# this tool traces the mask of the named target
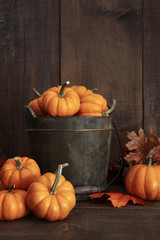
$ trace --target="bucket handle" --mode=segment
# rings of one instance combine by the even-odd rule
[[[94,193],[98,193],[106,191],[111,184],[117,179],[122,169],[123,165],[124,158],[122,146],[120,138],[115,124],[112,118],[109,116],[111,118],[115,132],[118,139],[119,144],[120,148],[121,156],[121,162],[120,167],[117,173],[113,179],[108,183],[106,185],[100,186],[87,186],[75,187],[75,193],[78,195],[86,195]]]
[[[30,106],[26,105],[24,106],[25,112],[25,116],[28,116],[30,118],[36,118],[36,115],[34,111]]]

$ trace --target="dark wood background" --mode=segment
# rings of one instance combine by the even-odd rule
[[[67,80],[71,81],[71,85],[84,85],[89,88],[97,87],[99,92],[105,97],[111,105],[113,98],[117,100],[117,107],[115,111],[112,115],[118,129],[122,142],[127,141],[126,132],[133,130],[138,131],[139,127],[143,127],[147,133],[151,127],[156,134],[160,134],[159,126],[160,106],[160,98],[159,94],[160,84],[159,78],[160,72],[160,1],[156,0],[152,1],[148,0],[32,0],[0,0],[0,120],[0,145],[6,153],[6,157],[12,157],[18,154],[24,154],[25,150],[24,131],[24,105],[34,98],[33,87],[42,92],[50,87],[60,84]],[[115,145],[111,146],[115,149]]]

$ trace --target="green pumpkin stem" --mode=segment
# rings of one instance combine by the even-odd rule
[[[37,97],[41,97],[42,96],[34,87],[33,90]]]
[[[111,114],[109,113],[113,112],[114,108],[115,110],[116,105],[116,101],[117,100],[113,99],[113,103],[111,107],[110,106],[109,110],[105,111],[102,111],[102,115],[105,116],[107,114]]]
[[[67,163],[63,163],[62,165],[62,169],[70,165]],[[55,170],[54,174],[57,174],[58,170],[57,168],[56,171]]]
[[[58,96],[60,97],[64,97],[64,90],[66,86],[70,84],[69,80],[68,82],[67,80],[64,84],[63,82],[63,85],[62,85]]]
[[[91,89],[92,92],[94,93],[99,89],[96,88]]]
[[[58,167],[58,169],[57,173],[56,178],[52,187],[50,190],[51,195],[52,194],[56,194],[57,192],[57,188],[62,172],[62,165],[61,163]]]
[[[15,187],[15,185],[13,185],[8,189],[8,193],[12,193],[12,191]]]
[[[152,166],[152,156],[149,156],[147,163],[147,166]]]
[[[15,160],[17,165],[17,169],[19,169],[19,170],[23,168],[23,166],[19,160],[18,158],[14,158],[14,160]]]

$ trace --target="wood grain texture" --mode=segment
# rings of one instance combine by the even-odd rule
[[[160,89],[160,79],[159,81],[160,75],[160,2],[157,0],[153,2],[148,0],[144,0],[143,13],[144,22],[143,31],[143,55],[144,89],[144,126],[146,133],[152,128],[156,134],[160,134],[159,122],[160,116],[160,97],[159,93]]]
[[[0,1],[0,80],[1,84],[0,91],[0,144],[6,154],[6,157],[11,157],[18,154],[18,153],[22,154],[23,148],[23,95],[24,73],[24,23],[23,19],[24,11],[23,7],[24,1],[11,1],[7,0],[5,1]]]
[[[0,120],[1,130],[0,139],[0,143],[6,154],[6,158],[14,156],[18,154],[22,155],[26,152],[24,134],[24,105],[36,97],[33,92],[33,88],[37,88],[40,93],[52,86],[56,85],[60,82],[59,75],[59,0],[50,0],[46,1],[42,0],[28,1],[12,1],[0,1],[0,8],[1,13],[0,24],[1,33],[0,38],[0,59],[1,85],[0,93],[1,97],[0,106],[1,111]]]
[[[25,44],[25,74],[24,97],[24,103],[26,104],[34,98],[35,98],[35,94],[33,92],[33,88],[35,88],[41,93],[51,87],[58,85],[60,81],[59,76],[59,43],[60,45],[59,38],[59,0],[53,0],[55,1],[49,0],[46,1],[42,0],[37,0],[33,1],[26,1],[25,6],[25,34],[24,38]]]
[[[61,239],[72,240],[78,239],[77,240],[91,239],[93,240],[106,239],[114,240],[121,239],[127,240],[129,239],[133,240],[142,239],[149,240],[153,239],[155,240],[159,240],[159,236],[160,232],[159,225],[160,203],[154,201],[147,203],[147,206],[134,205],[130,202],[127,206],[118,209],[113,207],[109,201],[89,201],[87,202],[78,202],[75,207],[70,213],[68,217],[62,221],[49,222],[39,219],[32,214],[25,218],[10,222],[1,221],[0,228],[0,238],[8,240],[20,240],[23,238],[26,240],[30,240],[45,239],[50,240],[54,239],[57,240]]]
[[[28,104],[32,100],[36,97],[33,91],[33,88],[36,88],[39,93],[42,93],[46,90],[51,87],[56,86],[60,83],[60,68],[59,59],[60,55],[59,50],[59,33],[60,29],[59,20],[59,0],[46,0],[48,1],[40,0],[36,0],[34,1],[25,1],[25,34],[24,38],[25,46],[25,55],[24,57],[25,61],[24,100],[24,105]],[[27,139],[24,131],[24,152],[29,152],[29,148],[27,146]],[[25,129],[25,122],[24,127]]]
[[[126,132],[135,129],[135,130],[142,126],[142,5],[141,0],[132,1],[104,0],[63,0],[61,3],[61,81],[69,80],[72,85],[77,84],[86,86],[89,88],[98,87],[98,93],[101,93],[111,105],[113,98],[117,100],[117,107],[113,115],[115,122],[120,133],[121,140],[126,142]],[[116,136],[113,140],[115,150],[116,147]]]

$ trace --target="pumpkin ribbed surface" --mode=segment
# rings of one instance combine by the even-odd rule
[[[128,192],[132,195],[137,196],[145,200],[160,200],[160,166],[156,165],[149,166],[142,164],[137,164],[131,168],[126,176],[125,181],[125,185]]]
[[[42,98],[43,100],[42,96],[38,98],[31,101],[28,105],[29,106],[32,108],[36,115],[36,116],[41,117],[43,117],[47,115],[46,113],[43,109],[42,104]]]
[[[8,190],[4,190],[0,191],[0,220],[13,220],[21,218],[26,216],[27,214],[28,216],[29,211],[27,207],[26,200],[27,196],[27,192],[23,190],[18,190],[12,190],[12,192],[8,192]]]
[[[68,87],[69,88],[65,88],[62,96],[59,95],[61,88],[61,86],[57,86],[59,87],[54,87],[49,89],[43,94],[43,98],[42,102],[43,108],[49,115],[54,116],[72,116],[78,112],[80,105],[80,99],[77,93],[72,89]]]
[[[5,188],[9,188],[11,185],[15,184],[15,188],[18,189],[22,189],[26,190],[30,184],[40,176],[40,169],[38,165],[34,160],[27,157],[18,157],[20,156],[13,158],[7,160],[3,166],[1,170],[1,181]],[[19,163],[19,165],[17,164],[16,159]]]
[[[43,218],[49,221],[52,221],[61,220],[67,217],[69,213],[74,207],[76,203],[75,192],[73,185],[68,181],[61,175],[60,179],[57,186],[56,193],[54,194],[51,193],[51,189],[53,185],[56,178],[56,174],[50,173],[46,173],[39,177],[37,181],[32,183],[29,187],[27,191],[28,195],[27,200],[27,202],[29,209],[33,211],[38,218]]]
[[[95,93],[91,93],[93,94],[89,94],[82,96],[80,105],[80,109],[78,113],[79,116],[102,116],[102,112],[107,110],[109,109],[107,105],[107,101],[105,99],[102,95]]]
[[[74,85],[76,86],[71,86],[72,89],[79,95],[80,99],[85,95],[88,94],[92,94],[93,92],[93,91],[88,89],[84,86],[80,86]]]

